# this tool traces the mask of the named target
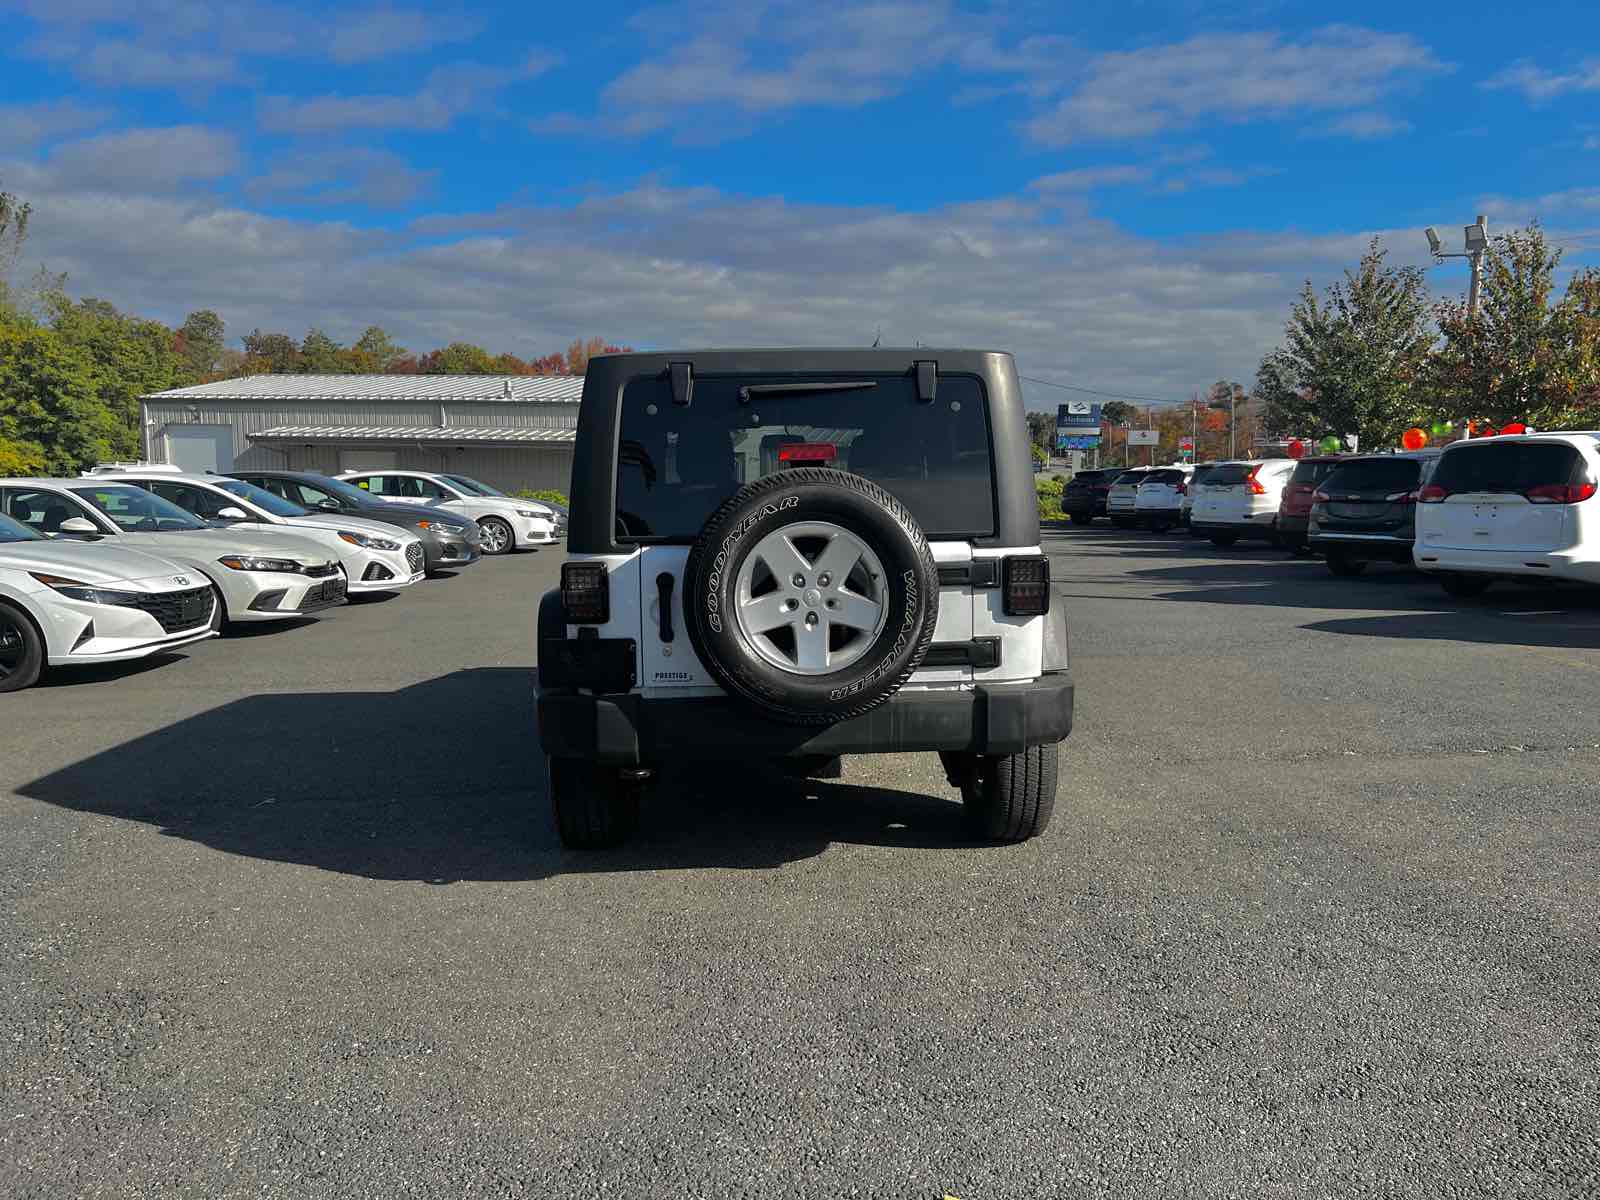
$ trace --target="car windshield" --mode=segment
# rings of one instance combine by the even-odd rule
[[[1580,482],[1585,473],[1584,458],[1572,445],[1559,442],[1503,442],[1461,447],[1444,453],[1431,482],[1449,493],[1522,493],[1539,486]]]
[[[667,379],[651,377],[634,379],[624,388],[618,455],[616,518],[622,540],[692,541],[716,507],[744,485],[791,468],[828,467],[872,479],[904,503],[931,539],[993,535],[997,524],[987,400],[979,380],[964,376],[940,377],[936,402],[920,402],[911,377],[863,372],[844,378],[745,375],[696,377],[692,405],[676,405]]]
[[[88,502],[125,532],[163,532],[204,530],[212,528],[175,504],[140,488],[129,485],[109,485],[84,486],[68,489],[75,495]]]
[[[473,494],[488,496],[503,497],[507,495],[502,491],[475,479],[460,475],[448,474],[441,477],[463,490]]]
[[[310,510],[256,486],[240,480],[230,479],[217,479],[216,485],[231,494],[242,498],[275,516],[288,517],[308,515]]]
[[[342,480],[319,475],[310,475],[301,480],[286,476],[287,482],[298,483],[302,487],[314,488],[363,506],[370,506],[378,499],[369,493]]]
[[[38,533],[10,517],[0,514],[0,543],[7,543],[38,540],[46,540]]]
[[[1404,458],[1376,458],[1342,463],[1324,482],[1324,488],[1331,491],[1394,493],[1414,489],[1420,479],[1421,465],[1419,460]]]

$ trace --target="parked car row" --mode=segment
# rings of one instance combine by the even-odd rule
[[[0,478],[0,692],[21,690],[35,682],[44,668],[134,659],[218,635],[230,623],[277,621],[312,615],[357,595],[401,591],[429,576],[471,565],[484,555],[555,543],[565,524],[551,505],[504,496],[475,481],[420,472],[385,472],[384,482],[414,478],[431,488],[451,479],[449,495],[418,492],[408,503],[391,503],[370,486],[378,475],[336,479],[305,472],[259,471],[231,475],[197,474],[159,465],[100,467],[79,478]]]
[[[1600,584],[1600,432],[1527,433],[1461,441],[1439,448],[1372,454],[1323,455],[1298,459],[1261,459],[1079,472],[1064,490],[1062,506],[1070,522],[1086,525],[1102,515],[1119,527],[1163,530],[1182,525],[1221,548],[1252,538],[1323,557],[1333,574],[1352,577],[1373,561],[1410,564],[1436,577],[1451,596],[1477,595],[1499,578],[1531,578]]]

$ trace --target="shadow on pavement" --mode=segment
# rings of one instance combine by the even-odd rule
[[[226,853],[378,879],[435,882],[538,879],[564,873],[697,868],[771,868],[819,854],[832,842],[911,847],[978,847],[963,839],[954,802],[893,790],[785,778],[764,767],[719,763],[670,773],[650,797],[639,838],[622,851],[578,856],[560,849],[551,823],[534,715],[531,671],[525,667],[465,670],[391,693],[309,693],[254,696],[202,713],[39,778],[19,789],[22,795],[66,808],[137,821]]]

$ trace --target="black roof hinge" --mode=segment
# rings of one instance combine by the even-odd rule
[[[693,393],[693,373],[692,364],[688,362],[670,362],[668,368],[673,404],[679,407],[691,406]]]
[[[937,362],[932,360],[916,360],[914,364],[916,375],[917,395],[920,402],[931,402],[936,399],[937,385]]]

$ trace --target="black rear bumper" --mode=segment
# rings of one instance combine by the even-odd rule
[[[727,698],[648,699],[636,694],[590,695],[567,692],[541,692],[537,702],[541,741],[550,756],[580,758],[620,766],[644,765],[682,758],[716,759],[920,751],[966,751],[987,754],[1015,754],[1032,745],[1056,743],[1071,733],[1074,693],[1070,675],[1064,672],[1017,684],[980,684],[968,691],[900,691],[879,707],[857,718],[820,728],[785,725],[756,715]]]

